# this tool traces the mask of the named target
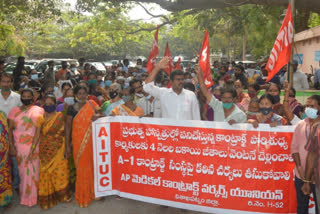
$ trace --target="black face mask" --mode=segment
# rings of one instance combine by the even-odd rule
[[[94,92],[93,95],[97,97],[102,96],[102,93],[100,92]]]
[[[268,115],[272,110],[272,107],[268,108],[260,108],[260,112],[264,115]]]
[[[280,101],[280,96],[278,95],[277,95],[273,96],[273,98],[275,103],[279,103]]]
[[[33,103],[33,99],[22,99],[21,97],[21,101],[24,105],[28,106],[26,105],[29,105]]]
[[[110,91],[109,94],[110,98],[113,99],[118,95],[118,92],[116,91]]]

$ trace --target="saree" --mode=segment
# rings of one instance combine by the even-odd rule
[[[10,168],[9,147],[8,131],[7,119],[4,112],[0,111],[0,207],[3,207],[9,204],[12,199],[13,195],[12,190],[12,180],[10,172]]]
[[[73,155],[76,168],[75,198],[80,207],[88,207],[92,200],[95,198],[94,193],[94,182],[93,159],[92,134],[91,119],[95,112],[95,111],[100,109],[94,101],[90,100],[85,104],[73,119],[72,132]]]
[[[39,153],[40,163],[39,189],[38,198],[38,203],[42,209],[48,209],[52,207],[60,202],[66,202],[71,198],[71,194],[69,186],[69,177],[68,160],[64,158],[65,148],[65,131],[64,127],[65,121],[64,115],[60,112],[53,117],[47,120],[41,119],[43,120],[40,137]]]
[[[120,116],[136,116],[140,117],[144,115],[144,112],[141,107],[137,106],[135,110],[136,111],[133,111],[123,104],[124,105],[120,105],[113,109],[112,113],[115,115]]]
[[[103,112],[105,116],[110,116],[111,112],[112,114],[113,109],[120,105],[124,104],[124,102],[122,99],[116,102],[112,103],[110,101],[106,101],[103,105],[102,108],[102,112]]]
[[[14,142],[17,152],[17,159],[19,171],[20,181],[19,189],[20,191],[20,204],[25,205],[30,207],[37,204],[38,191],[39,171],[39,148],[38,143],[33,154],[32,160],[28,162],[25,161],[30,153],[34,135],[35,136],[36,128],[40,128],[41,124],[39,119],[43,115],[44,111],[43,109],[37,106],[32,106],[28,109],[22,110],[18,107],[13,108],[10,112],[8,118],[14,122],[14,131],[13,129]]]

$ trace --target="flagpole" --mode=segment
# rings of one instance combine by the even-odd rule
[[[291,88],[293,85],[293,68],[294,52],[294,48],[295,40],[294,42],[295,34],[295,20],[294,22],[295,18],[295,0],[289,0],[289,2],[291,5],[292,14],[293,24],[294,28],[293,26],[293,34],[292,47],[290,60],[289,73],[289,82]]]

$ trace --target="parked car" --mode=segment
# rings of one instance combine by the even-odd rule
[[[5,63],[4,70],[5,72],[9,74],[13,74],[14,68],[16,67],[16,63],[7,63],[6,65]]]

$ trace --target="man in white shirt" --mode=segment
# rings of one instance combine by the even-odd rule
[[[237,92],[232,88],[223,88],[221,91],[221,101],[220,101],[213,96],[208,90],[204,83],[200,66],[196,66],[195,68],[200,86],[200,89],[202,93],[203,93],[207,100],[208,105],[214,110],[214,121],[223,122],[227,122],[231,125],[237,123],[246,123],[247,119],[246,114],[235,105],[234,103],[236,100],[237,96]]]
[[[13,77],[9,74],[2,72],[0,78],[0,85],[1,89],[0,94],[0,111],[4,111],[7,116],[11,110],[15,107],[23,105],[22,104],[20,99],[20,95],[10,90],[13,86]],[[17,159],[14,155],[11,156],[12,170],[13,178],[12,185],[14,189],[18,189],[19,187],[20,179],[19,175]]]
[[[306,74],[298,70],[297,69],[298,65],[298,61],[294,60],[293,63],[293,89],[294,87],[296,91],[301,91],[308,90],[309,88],[309,86],[307,76]]]
[[[20,99],[20,95],[15,92],[11,91],[11,88],[13,84],[13,79],[11,75],[6,73],[2,73],[0,79],[0,85],[1,89],[0,96],[0,110],[6,113],[6,115],[8,115],[12,108],[23,105],[22,104]]]
[[[160,88],[154,85],[153,81],[160,70],[165,68],[168,64],[169,58],[165,56],[155,67],[151,73],[146,80],[143,89],[152,96],[160,99],[162,118],[169,118],[179,120],[200,120],[200,113],[198,100],[193,92],[184,89],[184,75],[183,71],[179,70],[175,70],[170,73],[170,77],[172,88]]]

